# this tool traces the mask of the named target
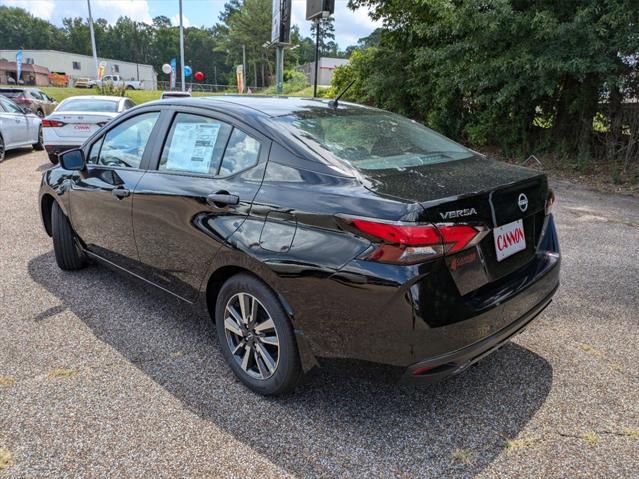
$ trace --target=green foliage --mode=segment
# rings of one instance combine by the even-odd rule
[[[128,96],[127,93],[126,85],[122,84],[117,86],[114,82],[108,81],[101,84],[103,85],[97,86],[97,94],[107,96],[116,96],[121,97]]]
[[[358,80],[349,98],[388,108],[429,124],[448,135],[474,145],[495,145],[519,154],[527,154],[540,145],[552,148],[561,146],[569,153],[585,159],[593,147],[593,120],[602,102],[612,99],[637,97],[639,73],[636,55],[639,50],[639,9],[635,0],[582,0],[560,1],[518,0],[418,0],[409,2],[402,0],[349,0],[350,7],[371,6],[373,18],[385,20],[378,46],[364,49],[361,55],[353,55],[351,69],[346,76]],[[334,75],[336,89],[344,82],[342,75]]]
[[[297,71],[292,70],[290,71],[286,71],[284,75],[283,92],[284,95],[288,95],[299,92],[305,89],[308,85],[308,80],[306,76],[302,73]],[[276,92],[275,85],[264,90],[263,94],[275,94]]]

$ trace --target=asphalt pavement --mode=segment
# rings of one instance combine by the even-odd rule
[[[50,166],[44,152],[10,152],[0,166],[0,478],[81,477],[154,477],[279,478],[283,477],[556,478],[639,478],[639,199],[593,192],[581,186],[563,182],[553,183],[557,196],[556,216],[563,255],[562,285],[554,301],[531,327],[512,342],[461,375],[429,387],[399,387],[386,380],[382,369],[333,361],[311,375],[293,396],[269,400],[251,393],[235,380],[219,352],[213,326],[188,306],[99,265],[92,265],[79,272],[63,272],[56,267],[51,242],[40,223],[36,196],[42,171]]]

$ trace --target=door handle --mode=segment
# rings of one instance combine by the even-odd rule
[[[112,190],[112,196],[116,199],[121,200],[129,196],[130,194],[130,190],[125,188],[117,188]]]
[[[209,205],[215,207],[234,206],[239,204],[239,196],[230,194],[226,192],[216,192],[218,193],[211,194],[207,196],[206,200]]]

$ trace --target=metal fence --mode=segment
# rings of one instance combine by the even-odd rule
[[[237,89],[236,85],[218,84],[209,84],[186,82],[185,85],[185,90],[193,92],[202,92],[237,93]],[[169,81],[157,81],[157,89],[167,91],[171,90]],[[265,90],[265,87],[257,87],[248,85],[248,87],[254,94]],[[176,90],[180,90],[180,83],[179,80],[176,84]]]

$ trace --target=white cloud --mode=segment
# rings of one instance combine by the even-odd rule
[[[171,17],[171,24],[174,26],[179,26],[179,13],[177,13]],[[184,28],[192,26],[187,16],[183,14],[183,24]]]
[[[358,39],[368,36],[375,28],[382,26],[382,22],[372,20],[369,15],[369,9],[364,7],[356,9],[355,11],[348,9],[346,1],[336,1],[334,17],[335,19],[335,34],[338,45],[343,49],[350,45],[356,44]],[[292,3],[292,12],[291,19],[293,25],[298,25],[303,36],[309,36],[311,23],[306,20],[306,1],[294,0]]]
[[[60,26],[63,18],[72,17],[88,18],[88,10],[86,1],[77,0],[0,0],[0,4],[8,6],[20,7],[28,11],[37,17],[48,20]],[[148,1],[144,0],[90,0],[93,19],[104,18],[110,23],[115,23],[120,16],[127,16],[137,21],[148,23],[152,22]]]

